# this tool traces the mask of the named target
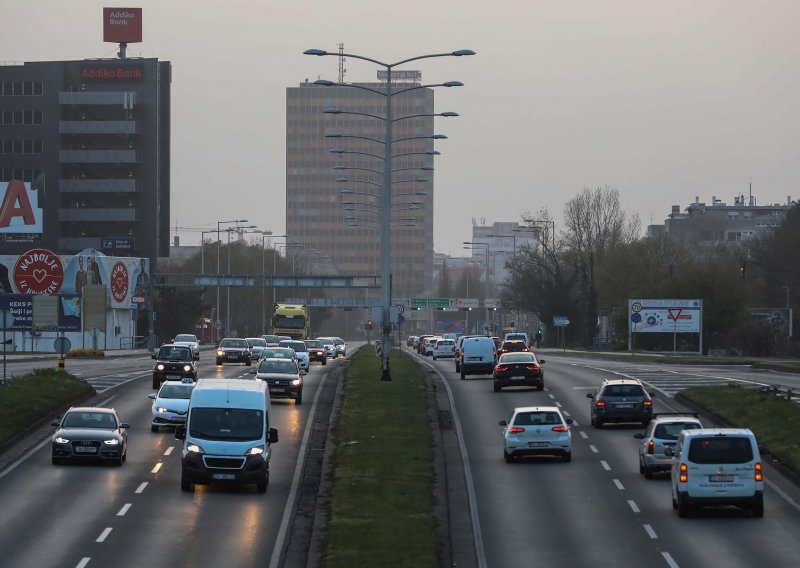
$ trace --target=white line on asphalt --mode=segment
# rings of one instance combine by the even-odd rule
[[[572,426],[576,426],[575,427],[579,426],[579,423],[575,420],[573,418],[573,422]]]
[[[120,517],[125,515],[132,505],[131,503],[127,503],[118,511],[117,516],[121,516]]]
[[[563,410],[562,413],[565,417],[569,417],[571,416],[569,412],[565,410]],[[573,423],[574,425],[574,422]]]
[[[101,543],[105,541],[108,536],[112,531],[112,527],[108,527],[104,529],[100,535],[96,540],[96,542]]]
[[[18,466],[25,461],[32,455],[46,445],[50,443],[50,438],[44,440],[37,445],[28,452],[12,463],[1,472],[0,473],[0,479],[1,479],[16,468]]]
[[[599,453],[597,448],[593,445],[589,445],[590,450],[594,453]]]
[[[548,394],[549,398],[554,399],[555,399],[555,396],[552,394],[550,393]]]
[[[618,489],[620,490],[624,490],[624,486],[623,485],[619,479],[613,479],[613,482]]]
[[[136,494],[141,494],[147,486],[148,484],[148,482],[142,482],[137,488],[135,491]]]
[[[609,465],[605,460],[601,460],[600,463],[605,470],[607,471],[611,471],[611,467]]]
[[[655,532],[652,527],[648,524],[644,524],[643,527],[647,533],[650,538],[654,540],[659,538]]]
[[[583,431],[579,431],[580,436],[585,440],[588,439],[588,435]]]
[[[166,449],[163,455],[165,456],[169,456],[174,450],[175,449],[174,446],[171,446]]]
[[[800,505],[796,502],[787,494],[782,490],[773,482],[770,480],[766,480],[766,484],[770,487],[780,496],[791,506],[800,512]]]
[[[561,408],[562,406],[562,404],[561,403],[556,401],[555,404],[557,407]]]
[[[89,563],[91,559],[91,557],[83,557],[76,566],[76,568],[85,568]]]
[[[640,513],[640,510],[636,503],[632,500],[628,500],[627,502],[634,513]]]
[[[679,568],[679,566],[675,560],[674,560],[668,552],[662,552],[662,555],[670,568]]]
[[[153,468],[150,472],[154,474],[159,472],[158,471],[162,468],[163,464],[162,462],[158,462]]]

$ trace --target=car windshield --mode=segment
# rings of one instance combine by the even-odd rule
[[[607,397],[643,397],[645,393],[643,389],[640,385],[609,385],[603,390],[602,396]]]
[[[290,359],[293,358],[293,350],[286,348],[266,348],[262,353],[265,358],[286,358]]]
[[[336,339],[335,337],[334,342],[337,346],[341,345],[345,344],[344,343],[343,339],[337,338]]]
[[[69,412],[64,418],[62,422],[62,427],[77,428],[117,429],[117,422],[113,414],[106,412],[95,412],[77,411],[75,412]]]
[[[534,411],[532,412],[524,412],[518,413],[514,421],[514,426],[543,425],[554,425],[563,424],[559,416],[556,412],[542,411]]]
[[[263,410],[247,409],[215,408],[197,407],[192,409],[190,419],[190,436],[196,438],[210,440],[256,440],[262,437],[264,429],[264,415]]]
[[[333,339],[329,338],[318,338],[319,341],[324,345],[335,345]]]
[[[532,354],[528,353],[508,353],[510,354],[505,354],[500,357],[499,363],[518,363],[535,362],[535,358]]]
[[[175,337],[175,342],[190,342],[195,343],[198,341],[196,336],[187,334],[183,334]]]
[[[158,394],[158,398],[173,399],[190,399],[193,387],[194,386],[178,385],[164,384]]]
[[[442,346],[444,345],[451,346],[452,346],[456,343],[452,340],[439,340],[437,343],[438,346]]]
[[[301,316],[290,316],[276,315],[273,319],[273,327],[287,329],[303,329],[305,326],[305,317]]]
[[[728,464],[745,463],[753,460],[753,453],[750,439],[746,437],[728,436],[715,436],[713,437],[697,437],[690,440],[688,456],[689,461],[698,464]]]
[[[701,428],[701,425],[695,422],[677,422],[673,423],[659,424],[656,428],[654,434],[655,438],[667,440],[676,440],[682,430],[689,430]]]
[[[186,347],[172,347],[162,346],[159,350],[157,357],[159,360],[182,361],[192,361],[193,357],[191,351]]]
[[[322,348],[322,342],[318,340],[309,340],[304,342],[308,348]]]
[[[275,361],[266,360],[261,362],[258,369],[258,373],[270,373],[293,374],[297,374],[298,372],[297,364],[293,361],[289,360]]]
[[[301,341],[282,341],[280,344],[281,347],[287,347],[292,349],[296,352],[301,353],[307,352],[306,344]]]
[[[221,343],[220,342],[220,347],[239,348],[248,348],[248,343],[243,339],[223,339]]]
[[[278,343],[279,341],[278,337],[274,335],[265,335],[260,337],[265,340],[266,343]]]
[[[260,338],[247,338],[246,340],[248,344],[252,347],[266,347],[266,341]]]

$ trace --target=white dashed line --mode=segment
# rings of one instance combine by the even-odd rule
[[[91,557],[83,557],[76,566],[76,568],[85,568],[89,563],[91,559]]]
[[[611,468],[607,462],[603,460],[601,460],[600,463],[605,470],[607,471],[611,471]]]
[[[668,552],[662,552],[662,555],[667,563],[670,567],[671,568],[679,568],[679,566],[671,556]]]
[[[580,436],[585,440],[589,439],[588,438],[588,435],[583,431],[579,431]]]
[[[619,479],[613,479],[613,482],[618,489],[620,490],[624,490],[624,486],[623,485]]]
[[[575,420],[573,418],[573,422],[572,426],[576,426],[575,427],[579,426],[579,423]]]
[[[558,408],[562,408],[562,404],[561,403],[556,401],[555,404]]]
[[[132,505],[131,503],[127,503],[121,508],[117,514],[117,516],[121,516],[120,517],[125,515]]]
[[[162,462],[158,462],[153,468],[150,472],[154,474],[159,472],[158,471],[162,468],[163,464]]]
[[[548,395],[551,399],[555,399],[555,396],[552,394],[548,394]]]
[[[571,416],[569,412],[565,410],[563,410],[562,413],[565,417],[569,417]]]
[[[640,513],[640,510],[634,500],[628,500],[627,502],[634,513]]]
[[[112,529],[111,527],[106,527],[100,535],[96,540],[96,542],[100,543],[104,542],[110,533],[111,533]]]
[[[144,482],[140,484],[135,491],[136,494],[141,494],[147,486],[148,484],[148,482]]]
[[[648,524],[644,524],[643,527],[647,533],[650,538],[654,540],[659,538],[655,532],[652,527]]]
[[[169,456],[174,450],[174,446],[171,446],[166,449],[163,455],[165,456]]]
[[[593,445],[589,445],[590,450],[594,453],[598,453],[598,449]]]

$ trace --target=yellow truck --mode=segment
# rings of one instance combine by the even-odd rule
[[[308,307],[304,304],[288,304],[276,303],[274,306],[274,313],[272,319],[272,334],[286,336],[299,340],[304,340],[309,338],[309,334],[310,324]]]

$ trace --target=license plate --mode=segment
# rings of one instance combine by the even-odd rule
[[[75,452],[78,453],[97,453],[97,448],[90,446],[76,446],[75,448]]]
[[[632,404],[617,404],[616,403],[615,408],[634,408],[635,406],[635,405],[631,403]]]
[[[235,474],[223,473],[215,473],[211,475],[212,480],[213,479],[220,480],[233,480],[236,478]]]
[[[549,445],[547,442],[529,442],[528,445],[533,448],[546,447]]]
[[[512,375],[511,380],[524,380],[527,378],[523,376],[513,376]]]
[[[713,483],[726,483],[733,482],[733,475],[709,475],[709,481]]]
[[[281,388],[270,388],[269,391],[271,393],[284,393],[285,391],[285,389]]]

